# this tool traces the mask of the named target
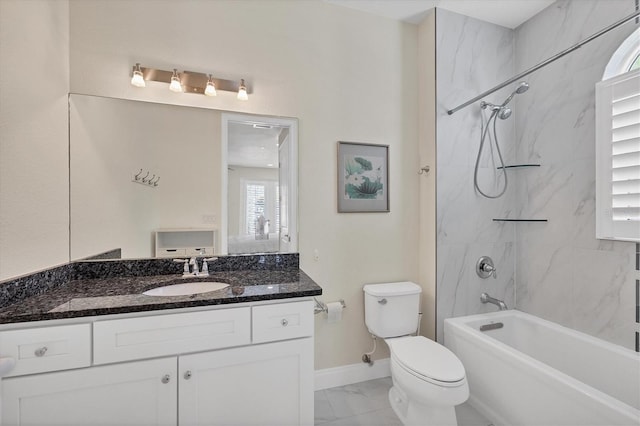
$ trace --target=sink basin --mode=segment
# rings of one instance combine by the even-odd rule
[[[191,282],[189,283],[184,283],[165,286],[154,288],[144,292],[142,294],[150,296],[176,296],[197,294],[221,290],[229,287],[229,284],[220,282]]]

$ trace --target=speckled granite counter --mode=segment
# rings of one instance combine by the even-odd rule
[[[208,277],[192,277],[184,278],[179,274],[167,274],[144,276],[108,276],[101,278],[88,277],[84,274],[57,285],[47,287],[45,291],[21,299],[0,309],[0,324],[33,321],[171,309],[301,297],[320,295],[323,291],[310,277],[293,265],[287,264],[285,268],[271,269],[236,269],[211,272]],[[195,281],[215,281],[229,283],[229,287],[218,291],[185,296],[145,296],[143,292],[156,287]]]

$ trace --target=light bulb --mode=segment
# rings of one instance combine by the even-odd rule
[[[183,91],[179,76],[178,77],[177,69],[174,69],[170,84],[169,89],[174,92],[181,92]]]
[[[208,79],[204,93],[207,96],[217,96],[217,94],[215,86],[211,75],[209,75],[209,79]]]
[[[131,80],[131,84],[136,87],[144,87],[146,86],[143,75],[140,68],[140,64],[138,62],[133,68],[133,75]]]
[[[240,84],[237,96],[238,99],[241,100],[245,101],[248,100],[248,97],[245,84],[244,79],[241,79],[241,84]]]

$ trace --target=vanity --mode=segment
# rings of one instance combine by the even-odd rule
[[[69,264],[0,282],[0,426],[27,425],[313,425],[314,300],[323,290],[299,268],[297,218],[297,120],[293,118],[258,116],[216,110],[73,94],[69,94]],[[169,295],[153,289],[176,285],[193,289],[211,285],[215,291]],[[183,277],[183,272],[202,272],[205,258],[209,261],[206,274]],[[254,226],[259,218],[273,225],[266,229]],[[189,261],[198,256],[197,265]]]
[[[182,277],[182,265],[167,259],[126,260],[110,262],[74,262],[49,275],[49,288],[41,290],[32,282],[16,283],[33,294],[0,309],[0,358],[11,359],[16,363],[1,379],[1,425],[219,425],[242,424],[282,425],[313,424],[313,370],[314,296],[322,293],[321,288],[299,269],[297,254],[222,257],[209,266],[207,277]],[[218,291],[176,296],[148,296],[141,293],[156,287],[198,281],[224,282],[230,285]]]

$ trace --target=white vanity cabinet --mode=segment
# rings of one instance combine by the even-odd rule
[[[42,425],[77,426],[132,425],[167,426],[176,424],[177,412],[176,398],[178,390],[176,376],[177,365],[175,358],[150,360],[50,373],[39,374],[2,380],[2,426]]]
[[[87,326],[93,331],[90,341],[92,356],[91,365],[85,368],[52,362],[54,358],[38,357],[41,363],[19,371],[21,375],[7,375],[0,382],[2,393],[0,412],[3,426],[26,425],[34,426],[127,425],[313,425],[313,302],[307,299],[296,301],[288,299],[273,303],[247,303],[210,309],[102,320],[98,316],[89,324],[73,325],[73,332],[87,336]],[[16,330],[0,331],[0,343],[4,335]],[[24,333],[42,328],[17,330]],[[0,345],[0,357],[4,355]]]
[[[275,425],[279,426],[304,424],[313,425],[313,357],[313,338],[294,340],[181,356],[179,360],[179,422],[180,426],[209,425]]]

